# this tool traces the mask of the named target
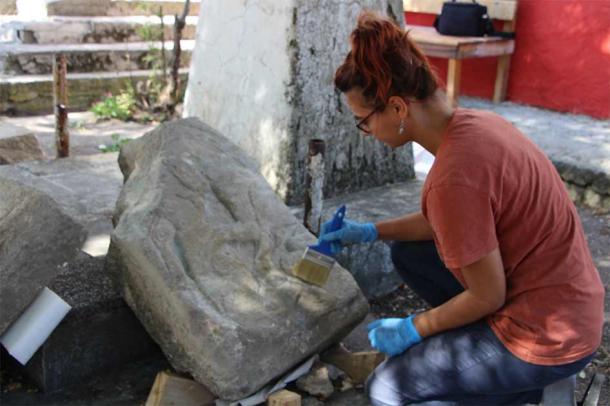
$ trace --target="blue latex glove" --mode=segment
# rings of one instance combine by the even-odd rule
[[[412,346],[422,341],[422,338],[416,329],[413,323],[414,314],[406,318],[387,318],[375,320],[367,326],[369,341],[374,348],[390,356],[398,355],[402,353]]]
[[[333,232],[326,232],[326,231],[330,223],[330,220],[322,225],[319,241],[326,241],[331,242],[331,248],[334,255],[340,252],[343,246],[353,244],[375,241],[378,237],[377,229],[373,223],[360,223],[345,219],[344,218],[342,227],[338,230]]]

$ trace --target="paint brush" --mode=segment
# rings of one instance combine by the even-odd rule
[[[327,241],[322,241],[315,245],[308,246],[301,259],[293,268],[292,273],[297,277],[305,281],[322,287],[327,281],[330,271],[334,265],[335,259],[331,250],[331,243]],[[335,213],[329,227],[326,232],[338,231],[342,226],[346,208],[344,204]]]

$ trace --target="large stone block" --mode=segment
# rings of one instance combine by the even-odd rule
[[[256,160],[260,171],[278,194],[289,204],[299,204],[303,199],[303,187],[308,141],[313,138],[321,138],[327,141],[325,184],[324,193],[329,196],[414,177],[411,145],[395,150],[384,146],[370,137],[364,138],[356,129],[352,114],[333,84],[334,73],[349,50],[349,35],[355,26],[358,14],[364,9],[374,9],[391,15],[403,26],[404,20],[401,0],[353,0],[323,1],[297,0],[284,1],[266,0],[251,2],[244,0],[230,0],[221,2],[202,2],[196,44],[193,54],[185,100],[184,116],[200,117],[236,142]]]
[[[115,269],[125,300],[177,370],[187,372],[221,398],[233,401],[245,397],[306,359],[347,335],[367,314],[368,304],[350,273],[336,264],[326,285],[322,288],[308,284],[293,276],[291,270],[307,246],[317,241],[292,214],[258,172],[255,163],[231,141],[197,119],[191,118],[164,124],[146,135],[123,146],[118,160],[126,180],[117,203],[107,269]]]
[[[79,251],[86,235],[82,227],[63,212],[53,200],[43,193],[15,181],[0,177],[0,335],[16,319],[42,288],[48,284]]]

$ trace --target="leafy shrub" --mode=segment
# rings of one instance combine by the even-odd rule
[[[90,110],[99,118],[109,119],[114,118],[125,121],[131,118],[134,112],[136,105],[136,103],[133,91],[129,90],[116,95],[111,94],[105,97],[102,101],[95,104]]]

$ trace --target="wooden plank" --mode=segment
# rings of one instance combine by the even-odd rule
[[[500,103],[506,99],[510,67],[511,59],[511,55],[503,55],[499,57],[497,65],[496,79],[494,89],[494,94],[493,99],[494,103]],[[516,24],[516,15],[513,20],[504,22],[503,27],[503,31],[506,32],[514,31]],[[514,48],[514,40],[513,42],[513,50]]]
[[[517,4],[517,0],[477,0],[477,2],[488,7],[488,13],[491,18],[501,20],[512,20],[516,17]],[[447,0],[403,0],[403,10],[409,12],[413,12],[435,14],[440,14],[443,3]],[[459,0],[465,2],[471,2],[471,0]]]
[[[511,55],[514,51],[514,43],[507,42],[495,44],[491,43],[473,44],[465,45],[458,48],[454,48],[432,44],[418,44],[420,48],[427,57],[435,57],[451,59],[460,59],[484,57],[489,57],[505,55]]]
[[[457,100],[459,96],[460,87],[461,81],[461,69],[462,61],[459,59],[449,59],[448,69],[447,84],[447,100],[450,105],[454,107],[457,106]]]
[[[297,393],[286,390],[281,390],[274,393],[269,396],[267,400],[267,406],[301,406],[301,396]]]
[[[427,56],[454,59],[459,59],[496,56],[512,54],[514,51],[515,41],[494,37],[458,37],[439,35],[433,27],[413,26],[407,26],[410,38],[417,43],[417,44]]]
[[[459,46],[457,53],[457,59],[488,57],[506,55],[511,55],[514,51],[514,40],[505,40],[507,41],[491,42],[476,44],[467,44]]]
[[[510,55],[503,55],[498,58],[496,78],[495,80],[493,102],[496,103],[500,103],[505,100],[507,91],[508,78],[509,74],[510,66]]]
[[[354,383],[354,384],[359,385],[363,384],[367,378],[381,362],[385,361],[385,354],[375,351],[352,353],[348,351],[335,350],[337,351],[330,351],[322,355],[321,360],[324,362],[334,365],[348,374]]]
[[[146,401],[145,406],[197,406],[212,405],[215,400],[215,396],[204,386],[193,380],[163,371],[160,371],[157,375],[152,388]]]
[[[70,156],[70,140],[68,128],[68,94],[67,67],[67,59],[62,53],[58,55],[53,55],[53,66],[52,66],[54,85],[54,99],[55,127],[55,132],[56,154],[57,158],[62,158]]]
[[[490,42],[499,42],[507,40],[497,37],[474,37],[450,36],[439,34],[434,27],[411,25],[406,25],[405,30],[409,32],[409,37],[418,42],[435,44],[449,46],[457,46],[465,44],[474,44]]]

